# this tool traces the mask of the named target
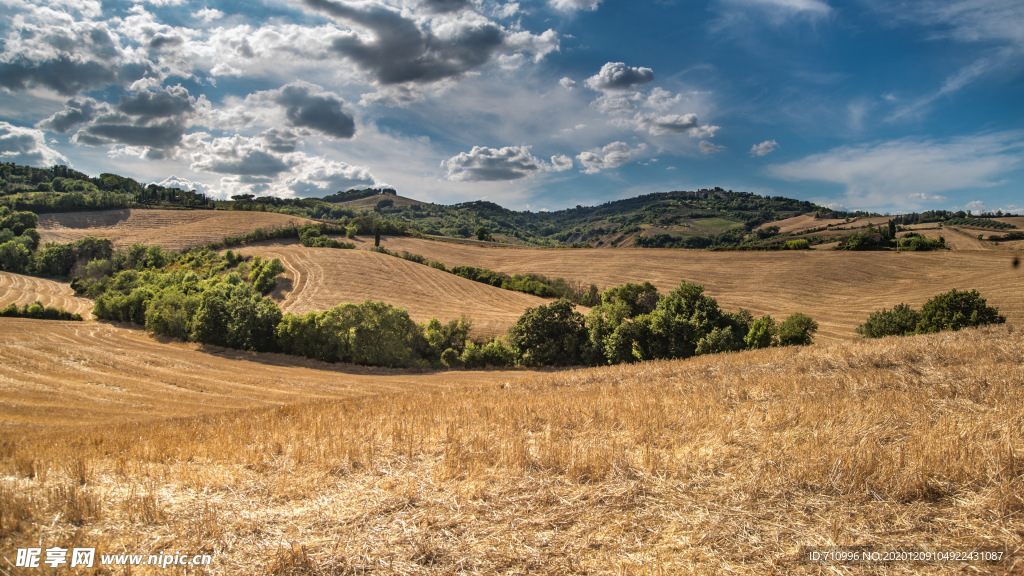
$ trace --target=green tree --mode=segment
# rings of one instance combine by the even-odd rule
[[[810,345],[813,341],[813,336],[818,328],[818,323],[808,316],[801,313],[794,313],[778,325],[778,346],[805,345]]]
[[[575,311],[574,306],[569,300],[560,299],[550,304],[528,309],[509,330],[509,343],[522,364],[527,366],[550,365],[570,365],[582,363],[586,344],[588,338],[583,315]]]
[[[700,285],[683,281],[675,290],[660,300],[656,308],[651,315],[652,319],[651,324],[655,356],[661,358],[689,358],[697,352],[698,343],[716,328],[728,326],[727,322],[715,299],[704,294],[704,288]]]
[[[1006,318],[998,313],[998,309],[987,305],[986,301],[976,290],[966,291],[955,290],[936,296],[925,303],[922,308],[916,332],[921,333],[931,333],[947,330],[959,330],[966,327],[972,327],[990,324],[1004,323]]]
[[[489,230],[485,227],[481,226],[476,229],[475,234],[478,240],[483,241],[492,241],[493,239],[492,235]]]
[[[866,338],[878,338],[893,335],[904,335],[914,333],[920,320],[920,314],[908,305],[902,303],[889,310],[881,310],[872,313],[865,322],[856,328],[857,333]]]
[[[753,321],[745,338],[745,344],[748,349],[759,349],[774,346],[778,329],[774,320],[770,315],[766,315]]]

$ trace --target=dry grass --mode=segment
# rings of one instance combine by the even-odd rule
[[[6,428],[20,430],[79,424],[145,420],[160,417],[183,417],[226,410],[294,404],[314,400],[336,399],[385,392],[457,388],[487,382],[504,381],[525,372],[512,371],[419,373],[343,365],[334,365],[286,355],[249,353],[215,347],[177,342],[148,335],[143,331],[94,322],[58,322],[0,317],[0,420]]]
[[[108,238],[118,247],[125,247],[137,243],[156,245],[175,250],[203,245],[221,240],[227,236],[245,234],[258,228],[273,229],[307,223],[308,219],[276,213],[234,211],[125,209],[91,212],[41,214],[38,228],[43,242],[67,243],[89,236]]]
[[[474,265],[512,274],[530,272],[596,284],[600,289],[629,282],[651,281],[665,294],[684,280],[699,282],[727,311],[744,307],[757,315],[770,314],[777,319],[799,311],[810,315],[820,323],[819,337],[824,341],[856,338],[855,329],[871,312],[905,302],[917,308],[934,295],[953,289],[977,289],[1012,322],[1024,325],[1024,269],[1012,267],[1013,251],[898,253],[827,251],[731,252],[637,249],[533,249],[472,246],[412,238],[387,237],[382,244],[393,250],[406,250],[449,265]]]
[[[280,258],[286,268],[285,279],[271,295],[285,312],[297,314],[329,309],[342,302],[360,302],[366,299],[382,300],[406,309],[415,321],[424,322],[435,317],[443,321],[465,317],[473,320],[472,335],[489,337],[505,333],[527,308],[546,303],[544,299],[521,293],[504,290],[468,280],[422,265],[391,256],[362,250],[344,250],[325,248],[306,248],[295,241],[279,243],[262,243],[248,246],[237,251],[246,255]],[[373,245],[360,239],[360,245]]]
[[[1010,327],[921,337],[848,342],[547,374],[507,384],[333,400],[144,424],[85,427],[68,432],[9,433],[0,439],[0,536],[5,552],[32,543],[70,547],[75,541],[104,551],[213,553],[212,574],[803,574],[1020,573],[1024,568],[1024,341]],[[817,566],[801,561],[801,545],[885,545],[905,550],[1001,550],[1010,558],[1001,565],[918,564]]]
[[[87,319],[92,317],[91,311],[94,303],[88,299],[75,296],[74,291],[66,284],[44,279],[0,271],[0,309],[12,303],[22,306],[38,301],[45,306],[57,307],[78,314]]]

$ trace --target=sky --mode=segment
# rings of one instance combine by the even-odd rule
[[[553,210],[663,191],[720,188],[808,200],[834,208],[895,213],[929,209],[1024,212],[1024,0],[519,0],[199,0],[0,0],[5,16],[0,22],[0,161],[41,166],[64,164],[91,175],[108,172],[224,198],[239,194],[312,197],[355,188],[391,186],[404,196],[441,204],[487,199],[512,209]]]

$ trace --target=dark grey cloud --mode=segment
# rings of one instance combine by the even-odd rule
[[[299,135],[290,130],[270,129],[260,135],[268,150],[278,153],[287,153],[295,151],[299,141]]]
[[[473,5],[470,0],[422,0],[421,5],[430,11],[436,13],[448,13],[457,12],[468,8]]]
[[[353,117],[343,111],[344,101],[336,96],[325,93],[313,93],[319,88],[303,83],[295,83],[283,87],[275,98],[275,102],[284,108],[288,122],[293,126],[314,129],[336,138],[348,139],[355,135],[355,123]]]
[[[531,154],[528,146],[514,146],[497,149],[486,147],[476,146],[469,152],[463,152],[443,162],[441,166],[447,168],[447,179],[453,181],[504,181],[520,179],[543,170],[542,162]]]
[[[156,91],[139,91],[121,97],[117,109],[121,113],[135,117],[137,121],[143,122],[158,118],[179,117],[190,115],[194,110],[194,101],[186,88],[180,86],[169,87]]]
[[[73,138],[76,143],[90,146],[123,145],[149,148],[148,157],[155,158],[163,157],[166,152],[179,146],[190,119],[195,111],[195,101],[181,85],[152,91],[138,91],[121,97],[115,110],[107,110],[85,121]],[[75,109],[66,107],[65,111],[71,118],[57,118],[60,113],[45,122],[57,119],[57,124],[66,124],[78,115]],[[106,105],[94,104],[94,110]]]
[[[35,61],[23,56],[19,55],[8,61],[0,62],[0,87],[15,91],[25,90],[36,86],[49,88],[64,96],[73,96],[84,90],[96,88],[112,84],[126,84],[140,79],[153,70],[149,62],[137,62],[121,64],[82,59],[63,54],[53,58]]]
[[[337,38],[333,43],[333,49],[369,73],[381,84],[426,83],[457,76],[481,66],[489,61],[505,44],[506,34],[502,28],[489,22],[459,23],[456,30],[442,38],[420,28],[417,23],[393,9],[379,5],[357,7],[328,0],[305,0],[307,5],[371,31],[374,38],[369,41],[354,34]]]
[[[650,82],[654,79],[654,74],[652,69],[644,67],[632,67],[620,62],[607,62],[596,75],[589,78],[585,81],[586,85],[595,90],[626,90],[638,85]]]
[[[90,122],[103,113],[109,112],[109,108],[106,104],[98,102],[91,98],[75,98],[66,101],[63,110],[38,123],[37,127],[47,130],[62,133],[67,133],[76,126]]]
[[[650,115],[639,118],[640,125],[646,128],[654,135],[660,135],[686,133],[698,127],[698,118],[696,114],[692,113],[682,115],[672,114],[661,116]]]
[[[280,142],[281,132],[275,132],[267,138],[267,133],[256,137],[247,137],[238,135],[210,140],[199,139],[193,142],[194,148],[191,152],[191,169],[231,175],[242,177],[247,184],[262,180],[271,179],[293,167],[294,162],[288,161],[286,156],[271,149],[275,142]]]

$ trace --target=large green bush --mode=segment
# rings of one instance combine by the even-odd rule
[[[529,366],[552,365],[570,365],[582,363],[583,355],[587,340],[587,334],[583,315],[575,311],[572,303],[564,299],[560,299],[548,305],[543,305],[528,309],[509,331],[509,342],[522,364]]]
[[[1005,322],[1005,317],[999,314],[997,308],[988,306],[986,301],[976,290],[962,291],[954,289],[949,292],[938,295],[927,301],[919,312],[904,304],[897,305],[891,310],[883,310],[872,313],[864,324],[857,327],[857,333],[866,338],[876,338],[885,336],[930,333],[959,330],[965,328]]]
[[[880,310],[872,313],[865,323],[856,328],[857,333],[866,338],[879,338],[884,336],[909,334],[914,332],[920,319],[919,313],[906,304],[901,303],[890,310]]]

